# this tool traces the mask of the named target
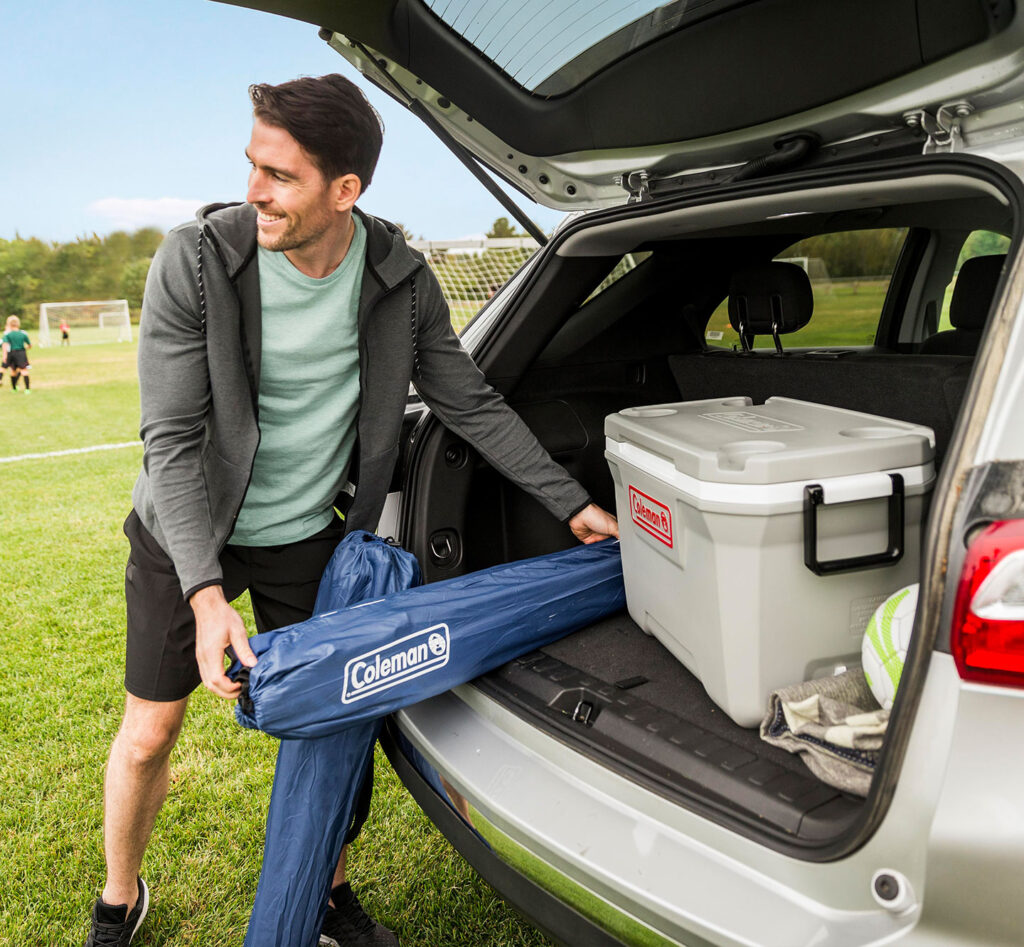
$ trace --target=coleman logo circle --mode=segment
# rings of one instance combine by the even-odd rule
[[[368,697],[445,666],[450,656],[450,637],[448,624],[437,624],[350,659],[345,665],[342,702],[348,704]]]
[[[668,507],[634,487],[630,485],[628,489],[631,519],[634,523],[667,546],[672,547],[673,543],[672,521],[671,512]]]

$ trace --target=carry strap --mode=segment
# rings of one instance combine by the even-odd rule
[[[203,240],[203,228],[201,223],[198,228],[197,255],[197,282],[200,306],[201,324],[201,332],[205,337],[207,320],[206,299],[203,278],[203,258],[202,254]]]
[[[416,274],[414,272],[411,282],[411,325],[413,356],[413,369],[414,375],[420,376],[418,341],[417,308]]]

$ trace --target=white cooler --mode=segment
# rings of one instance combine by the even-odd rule
[[[920,523],[934,479],[934,434],[928,427],[786,398],[773,398],[756,407],[749,398],[737,397],[626,409],[606,418],[606,454],[615,484],[627,603],[631,616],[644,630],[658,638],[703,684],[710,697],[740,726],[757,726],[763,717],[771,689],[838,672],[848,664],[859,664],[862,634],[874,610],[890,593],[919,579]]]

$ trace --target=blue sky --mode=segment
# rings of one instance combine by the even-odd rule
[[[246,89],[253,82],[281,82],[299,76],[339,72],[360,83],[386,125],[384,150],[372,185],[359,203],[364,210],[402,223],[417,235],[438,240],[483,233],[496,217],[508,214],[419,121],[366,81],[318,38],[315,26],[207,0],[39,0],[0,0],[0,238],[33,237],[57,241],[153,224],[165,229],[189,217],[202,202],[244,200],[247,165],[243,152],[252,125]],[[549,230],[561,215],[516,197],[542,227]]]

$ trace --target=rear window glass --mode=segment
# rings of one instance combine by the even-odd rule
[[[782,347],[836,347],[872,345],[892,275],[907,233],[904,227],[831,233],[800,240],[779,254],[774,259],[798,264],[807,272],[813,292],[814,306],[810,321],[802,330],[781,336]],[[705,333],[708,345],[740,348],[739,336],[729,324],[727,297],[711,315]],[[774,341],[770,335],[755,337],[755,348],[774,349]]]
[[[516,4],[503,0],[424,0],[426,6],[445,24],[513,81],[529,91],[548,96],[567,92],[615,60],[661,36],[732,7],[743,5],[751,0],[678,0],[666,3],[655,0],[596,0],[590,4],[574,0],[520,0]]]
[[[595,298],[651,256],[650,251],[640,251],[627,254],[621,258],[615,266],[596,288],[592,291],[585,301],[585,303]]]

